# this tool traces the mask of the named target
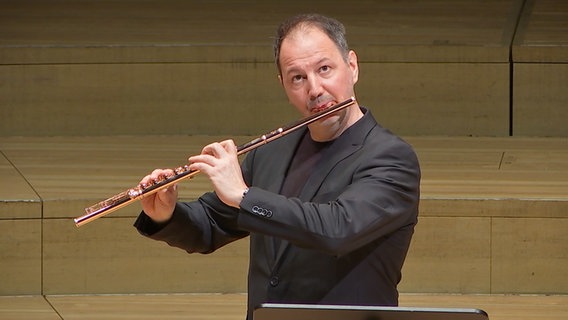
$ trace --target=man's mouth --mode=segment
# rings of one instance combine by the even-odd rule
[[[323,111],[333,106],[334,104],[333,102],[329,102],[329,103],[324,104],[316,107],[311,110],[312,113],[318,113]]]

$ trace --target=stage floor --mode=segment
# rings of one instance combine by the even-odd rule
[[[158,295],[92,295],[70,296],[8,296],[0,297],[0,319],[16,320],[21,319],[31,320],[118,319],[124,320],[133,319],[141,319],[238,320],[244,319],[246,294],[160,294]],[[568,295],[455,295],[433,294],[402,294],[400,298],[400,306],[425,307],[474,308],[483,310],[488,313],[490,320],[559,320],[568,318]]]

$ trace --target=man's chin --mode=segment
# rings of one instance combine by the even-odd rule
[[[333,113],[324,117],[323,117],[317,121],[316,120],[316,124],[320,127],[326,127],[333,126],[338,120],[339,122],[339,116],[337,113]]]

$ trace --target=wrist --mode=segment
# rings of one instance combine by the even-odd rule
[[[239,200],[238,206],[239,208],[242,201],[245,198],[249,191],[249,187],[246,187],[243,191],[240,199]]]

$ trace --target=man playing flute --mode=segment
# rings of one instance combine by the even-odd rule
[[[189,158],[190,170],[199,170],[211,180],[214,190],[191,202],[179,203],[175,184],[141,199],[143,211],[134,224],[141,234],[191,252],[210,253],[234,240],[250,237],[250,256],[248,282],[248,319],[252,319],[254,308],[264,302],[355,305],[396,306],[398,302],[397,286],[401,279],[401,271],[417,221],[419,198],[420,170],[415,152],[406,142],[378,124],[369,110],[356,103],[249,153],[240,164],[235,143],[229,140],[207,145],[200,154]],[[357,55],[347,45],[344,26],[335,19],[316,14],[292,16],[278,27],[274,49],[279,80],[291,104],[305,117],[330,107],[355,95],[354,87],[358,80],[359,69]],[[157,169],[141,180],[141,186],[173,174],[170,169]]]

